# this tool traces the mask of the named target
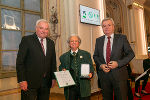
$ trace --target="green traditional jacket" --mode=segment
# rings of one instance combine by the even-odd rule
[[[90,66],[90,72],[93,73],[94,73],[94,69],[90,53],[86,52],[88,51],[81,50],[79,49],[77,54],[77,58],[79,73],[81,73],[81,64],[89,64]],[[91,95],[91,86],[90,79],[86,78],[79,78],[78,82],[80,86],[81,97],[86,97]],[[61,63],[59,67],[59,69],[61,72],[63,68],[64,69],[69,70],[71,66],[71,61],[70,63],[71,59],[70,61],[71,57],[71,52],[69,49],[69,51],[65,53],[61,56],[60,57],[60,61]],[[68,97],[68,87],[65,87],[64,89],[64,93],[66,98]],[[71,73],[72,77],[74,77],[76,76],[72,76],[74,75],[72,74]],[[80,74],[79,75],[80,77]]]

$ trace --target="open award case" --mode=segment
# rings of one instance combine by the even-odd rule
[[[81,64],[81,74],[80,78],[89,78],[89,76],[88,76],[90,72],[90,65],[88,64]]]

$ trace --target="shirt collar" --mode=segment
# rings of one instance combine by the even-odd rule
[[[78,52],[78,48],[76,51],[74,51],[76,54]],[[71,49],[71,54],[73,54],[73,52]]]
[[[41,41],[41,38],[38,37],[39,41]],[[42,40],[45,41],[47,39],[45,38]]]
[[[115,38],[114,37],[114,33],[110,35],[111,39]],[[105,35],[105,39],[106,38],[109,36]]]

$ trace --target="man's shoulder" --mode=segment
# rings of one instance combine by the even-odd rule
[[[148,58],[146,59],[144,59],[143,62],[145,62],[149,61],[150,63],[150,59]]]
[[[54,41],[48,37],[45,38],[49,41]]]
[[[96,39],[96,43],[101,43],[104,39],[105,39],[105,35],[104,35],[102,36],[101,36],[97,38]],[[100,42],[100,41],[101,41],[101,42]]]
[[[47,37],[47,39],[46,37],[47,41],[52,42],[50,43],[54,43],[55,42],[51,39]]]
[[[22,37],[22,40],[29,40],[33,38],[34,37],[34,33],[33,35],[29,35],[25,36]]]
[[[89,55],[91,54],[87,51],[79,49],[79,51],[81,54],[85,54]]]
[[[60,56],[60,58],[64,58],[64,57],[69,55],[71,53],[68,51],[64,53]]]
[[[105,37],[105,35],[103,35],[97,38],[95,39],[99,40]]]
[[[119,37],[126,37],[126,35],[120,33],[118,34],[114,34],[114,36]]]

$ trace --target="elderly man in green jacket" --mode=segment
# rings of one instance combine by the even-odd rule
[[[91,87],[90,80],[92,78],[94,71],[93,64],[92,62],[90,53],[89,53],[86,51],[79,49],[79,45],[81,44],[81,40],[79,36],[74,34],[69,37],[67,42],[68,42],[70,49],[69,51],[65,53],[60,57],[60,61],[61,63],[59,67],[59,70],[62,71],[69,70],[76,84],[72,86],[69,86],[64,88],[64,92],[66,100],[90,100],[91,91]],[[87,65],[90,67],[87,67],[89,71],[89,75],[88,73],[87,77],[81,77],[81,66],[84,67],[86,67],[81,65]]]

